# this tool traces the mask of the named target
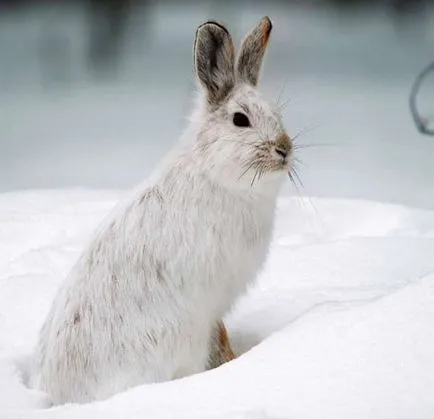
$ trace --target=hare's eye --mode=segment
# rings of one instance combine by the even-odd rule
[[[239,127],[248,127],[250,126],[250,122],[248,118],[245,114],[237,112],[233,115],[233,124]]]

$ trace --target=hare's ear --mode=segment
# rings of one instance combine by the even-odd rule
[[[238,56],[236,68],[237,76],[239,80],[250,84],[253,86],[257,86],[263,59],[268,43],[272,27],[272,21],[267,17],[263,17],[257,25],[247,34],[242,43],[239,55]]]
[[[210,21],[203,24],[198,27],[194,46],[194,54],[196,74],[201,84],[206,91],[208,101],[210,105],[218,105],[224,100],[233,88],[235,80],[234,71],[234,54],[233,43],[230,35],[225,27],[215,22]]]

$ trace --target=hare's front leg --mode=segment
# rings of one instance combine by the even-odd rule
[[[211,336],[209,358],[207,369],[212,369],[232,360],[235,359],[235,355],[231,347],[229,340],[228,334],[223,321],[219,321],[212,332]]]

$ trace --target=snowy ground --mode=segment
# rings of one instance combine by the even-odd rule
[[[216,370],[168,383],[137,387],[103,402],[86,405],[72,405],[48,409],[45,396],[25,388],[27,358],[55,291],[96,225],[122,194],[118,192],[77,190],[68,192],[38,191],[0,195],[0,385],[0,419],[41,418],[186,418],[359,419],[432,419],[434,415],[434,340],[432,324],[434,317],[434,211],[358,200],[281,198],[276,233],[269,261],[256,287],[243,299],[228,320],[231,338],[242,357]]]

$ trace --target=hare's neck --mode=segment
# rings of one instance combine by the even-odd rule
[[[233,169],[215,166],[213,161],[205,160],[193,142],[183,144],[174,151],[164,168],[161,172],[164,177],[185,177],[189,182],[194,180],[198,187],[200,183],[205,187],[209,187],[209,185],[213,185],[219,189],[225,190],[232,195],[238,195],[246,199],[258,201],[263,200],[267,201],[276,199],[282,186],[282,182],[285,177],[283,173],[262,173],[260,177],[256,176],[253,170],[249,173],[245,173],[245,169],[240,168],[240,173]]]
[[[193,154],[190,153],[188,149],[179,149],[167,163],[156,175],[154,185],[160,185],[165,191],[171,191],[171,194],[177,194],[184,196],[198,195],[203,196],[207,196],[214,195],[216,199],[232,200],[235,199],[263,207],[274,207],[279,191],[279,181],[272,181],[265,187],[251,187],[250,183],[248,188],[238,187],[232,183],[211,174],[204,168],[197,164]]]

